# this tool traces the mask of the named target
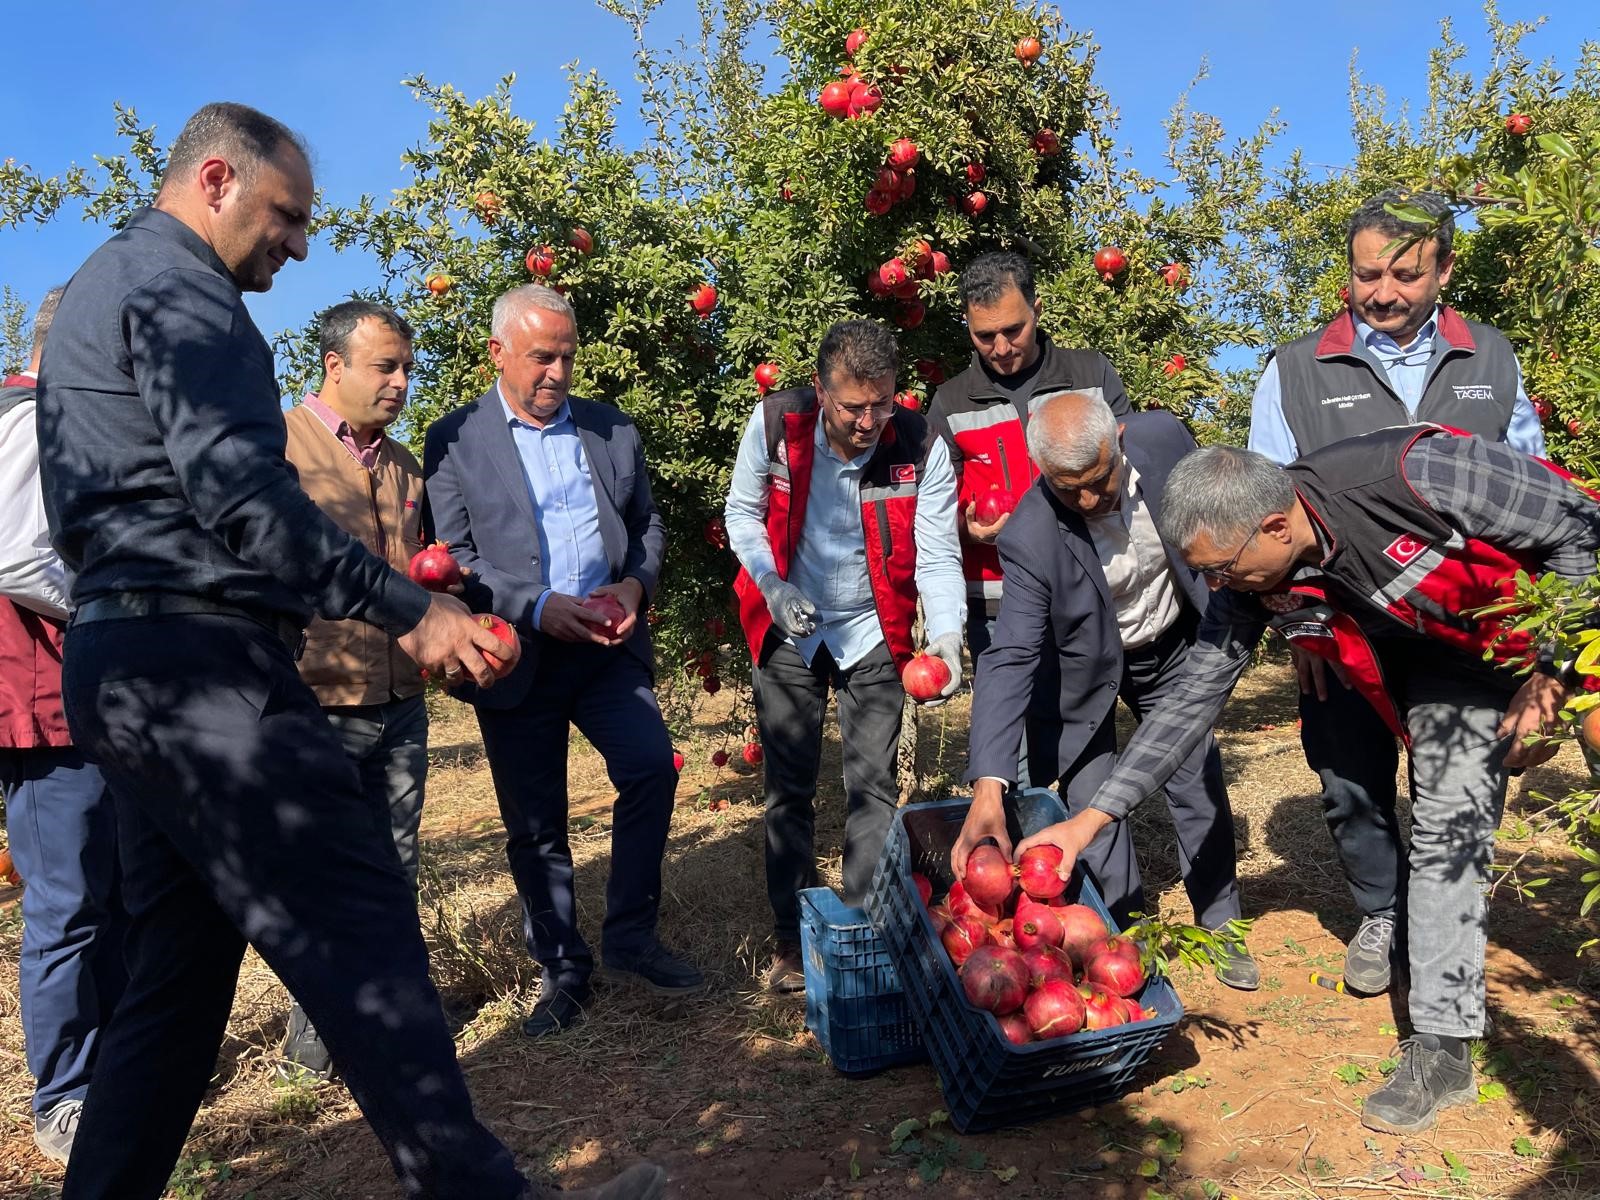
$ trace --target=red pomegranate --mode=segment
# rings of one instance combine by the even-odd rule
[[[1093,264],[1095,271],[1101,275],[1102,279],[1109,283],[1126,268],[1127,262],[1126,256],[1117,246],[1101,247],[1094,256]]]
[[[868,39],[869,33],[866,28],[856,28],[847,36],[845,44],[847,56],[853,56]]]
[[[979,915],[954,915],[950,923],[941,935],[941,941],[958,969],[976,949],[989,943],[988,924]]]
[[[1059,846],[1035,846],[1017,859],[1017,882],[1022,884],[1022,889],[1036,900],[1053,900],[1067,889],[1067,881],[1058,874],[1063,856]]]
[[[850,104],[850,88],[847,83],[835,82],[826,85],[821,91],[818,104],[831,116],[841,119],[847,115]]]
[[[875,215],[885,215],[892,207],[895,199],[893,195],[887,192],[875,188],[868,191],[863,204],[867,210]]]
[[[887,289],[891,290],[904,284],[910,279],[910,273],[904,261],[899,256],[885,261],[878,269],[878,276],[881,284]]]
[[[582,602],[582,607],[595,614],[604,618],[604,623],[594,626],[594,631],[611,640],[617,637],[618,629],[627,616],[625,609],[612,593],[600,593],[586,598]]]
[[[1085,981],[1102,987],[1115,996],[1128,997],[1134,995],[1145,983],[1145,972],[1141,963],[1138,945],[1128,939],[1115,934],[1091,944],[1082,958]]]
[[[685,763],[685,757],[680,751],[674,750],[673,755],[674,770],[681,773]]]
[[[999,910],[1010,897],[1014,883],[1012,867],[998,848],[991,844],[984,844],[973,850],[967,861],[966,871],[962,881],[968,894],[976,904]]]
[[[446,592],[449,588],[462,583],[462,574],[459,565],[449,552],[447,545],[443,541],[438,541],[420,551],[410,559],[407,571],[409,578],[431,592]]]
[[[995,524],[1000,518],[1013,510],[1015,503],[1010,494],[999,486],[996,485],[974,499],[975,518],[978,523],[986,526]]]
[[[902,673],[902,684],[907,694],[915,701],[926,702],[938,698],[951,679],[950,669],[939,656],[918,652],[907,664]]]
[[[1148,1019],[1149,1016],[1136,1001],[1119,997],[1114,999],[1114,1004],[1123,1019],[1123,1023],[1131,1023]]]
[[[1033,1034],[1024,1015],[1017,1011],[996,1017],[1002,1034],[1007,1041],[1015,1045],[1023,1045],[1033,1041]]]
[[[975,1007],[985,1009],[998,1015],[1013,1012],[1021,1008],[1027,995],[1027,969],[1020,956],[1014,950],[992,945],[975,948],[962,965],[960,973],[963,989],[969,1002]]]
[[[1083,1027],[1085,1016],[1084,1002],[1078,991],[1072,984],[1057,980],[1050,980],[1033,990],[1024,1001],[1024,1017],[1036,1037],[1042,1040],[1076,1033]]]
[[[1014,950],[1018,949],[1015,939],[1013,918],[1007,917],[991,924],[989,928],[990,941],[995,945]]]
[[[928,906],[932,893],[932,885],[928,878],[920,873],[913,873],[912,878],[915,887],[924,906]]]
[[[961,198],[960,205],[963,212],[969,216],[980,216],[988,206],[989,200],[985,192],[980,190],[972,192]]]
[[[942,938],[944,932],[950,925],[953,919],[947,906],[943,904],[938,904],[930,907],[928,911],[934,926],[936,934]]]
[[[984,182],[987,173],[985,165],[980,162],[967,163],[965,170],[966,178],[969,184],[976,186]]]
[[[514,647],[519,644],[518,636],[510,625],[501,618],[493,614],[484,614],[478,617],[478,624],[503,642]],[[490,652],[479,650],[497,678],[501,678],[510,671],[505,661]]]
[[[953,916],[976,915],[991,920],[997,920],[999,913],[998,906],[983,906],[976,903],[962,882],[958,880],[951,885],[945,901]]]
[[[1033,946],[1044,945],[1059,947],[1065,932],[1053,909],[1024,897],[1018,904],[1014,918],[1014,934],[1018,947],[1025,950]]]
[[[905,171],[915,167],[921,159],[920,150],[914,141],[904,137],[894,140],[890,147],[887,158],[889,166],[900,171]]]
[[[711,761],[713,766],[719,768],[726,766],[729,760],[729,756],[726,750],[719,749],[712,754]]]
[[[1038,945],[1020,951],[1028,970],[1030,986],[1036,988],[1051,980],[1057,980],[1070,984],[1074,983],[1075,976],[1072,962],[1065,952],[1054,946]]]
[[[1078,990],[1084,1005],[1084,1028],[1092,1030],[1104,1029],[1124,1023],[1123,1012],[1119,1009],[1117,998],[1103,988],[1084,983]]]
[[[1108,934],[1107,924],[1095,910],[1085,905],[1074,904],[1056,908],[1056,914],[1063,927],[1062,948],[1067,951],[1075,963],[1084,963],[1088,948]]]
[[[704,283],[690,295],[689,302],[693,311],[704,319],[715,309],[718,299],[717,289],[709,283]]]
[[[777,386],[781,377],[781,370],[778,364],[770,362],[761,362],[754,369],[753,376],[759,390],[763,393]]]

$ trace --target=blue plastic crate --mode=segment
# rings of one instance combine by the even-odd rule
[[[905,807],[896,814],[867,900],[867,909],[899,973],[905,995],[941,1081],[952,1123],[961,1133],[1012,1126],[1111,1101],[1127,1091],[1140,1067],[1184,1014],[1178,996],[1166,979],[1151,979],[1135,999],[1155,1016],[1143,1022],[1017,1046],[1005,1041],[994,1015],[971,1006],[911,878],[913,871],[928,876],[937,897],[952,881],[948,857],[971,802],[960,799]],[[1066,817],[1060,797],[1043,788],[1020,794],[1007,812],[1013,841]],[[1113,931],[1118,930],[1095,887],[1079,874],[1070,886],[1068,898],[1097,910]]]
[[[892,962],[883,943],[863,909],[847,905],[828,887],[801,890],[801,940],[806,996],[806,1022],[837,1069],[848,1074],[868,1073],[903,1064],[927,1060],[927,1055]]]

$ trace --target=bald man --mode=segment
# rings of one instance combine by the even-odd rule
[[[1119,419],[1099,396],[1067,392],[1040,405],[1028,427],[1029,453],[1041,476],[1019,502],[996,543],[1006,581],[993,644],[977,665],[967,778],[974,785],[974,802],[952,855],[953,868],[962,876],[970,850],[990,838],[1009,856],[1013,850],[1006,831],[1005,799],[1014,782],[1019,749],[1026,729],[1031,779],[1038,784],[1056,779],[1072,813],[1083,808],[1110,772],[1117,753],[1114,706],[1119,695],[1139,720],[1158,703],[1180,674],[1209,596],[1205,581],[1162,541],[1155,526],[1168,473],[1196,444],[1182,424],[1166,412],[1136,413]],[[1186,758],[1165,789],[1177,834],[1180,866],[1197,923],[1213,930],[1240,916],[1232,816],[1215,741],[1208,735]],[[1148,908],[1129,830],[1120,823],[1107,827],[1082,857],[1119,923]],[[1249,991],[1259,986],[1259,969],[1242,946],[1220,960],[1216,976],[1230,987]]]

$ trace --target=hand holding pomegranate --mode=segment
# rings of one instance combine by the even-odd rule
[[[623,615],[619,620],[615,615],[615,607],[610,606],[611,626],[601,626],[599,632],[610,639],[611,643],[619,645],[631,635],[637,625],[637,614],[643,606],[644,596],[642,584],[636,578],[628,577],[616,583],[603,585],[593,590],[585,599],[584,604],[598,611],[604,611],[596,607],[595,600],[610,596],[613,606],[620,606]]]
[[[961,646],[961,634],[957,632],[940,635],[928,643],[923,654],[919,658],[932,659],[942,663],[946,680],[931,697],[926,697],[922,692],[930,689],[914,690],[909,679],[906,684],[907,691],[917,703],[929,708],[941,706],[959,689],[962,681]],[[912,670],[908,666],[907,675]]]
[[[971,540],[989,545],[995,541],[1009,518],[1011,512],[1003,511],[987,523],[982,519],[983,515],[979,513],[976,501],[968,503],[963,512],[963,522],[966,533]]]
[[[1007,830],[1003,801],[1004,784],[996,779],[984,778],[975,781],[973,802],[969,809],[956,842],[951,850],[951,868],[958,881],[965,877],[969,858],[973,850],[987,841],[993,841],[1008,860],[1012,857],[1013,847]]]
[[[1114,819],[1110,814],[1093,808],[1087,808],[1065,821],[1049,826],[1018,844],[1014,858],[1019,862],[1030,850],[1040,846],[1051,846],[1061,851],[1062,857],[1056,870],[1062,881],[1070,878],[1077,859],[1103,828]]]
[[[538,625],[540,632],[563,641],[584,642],[608,646],[614,642],[601,631],[608,621],[607,615],[585,606],[581,598],[552,591],[539,610]]]
[[[397,639],[400,648],[425,671],[452,684],[470,680],[482,688],[491,686],[498,675],[485,658],[485,650],[502,664],[499,674],[508,673],[521,656],[520,641],[506,642],[481,626],[476,618],[461,601],[450,595],[433,594],[425,615],[414,628]]]

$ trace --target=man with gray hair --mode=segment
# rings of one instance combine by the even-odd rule
[[[665,544],[664,526],[652,498],[642,443],[633,422],[611,405],[569,395],[579,331],[571,304],[548,286],[529,284],[505,293],[494,304],[488,351],[500,375],[488,392],[436,421],[425,434],[424,472],[435,529],[467,574],[465,597],[475,611],[498,613],[513,624],[524,641],[519,667],[488,692],[465,684],[456,693],[475,707],[508,838],[507,855],[523,908],[527,949],[541,967],[540,997],[522,1029],[530,1038],[556,1034],[581,1021],[590,999],[594,957],[578,928],[568,827],[567,761],[572,725],[598,750],[617,789],[602,949],[605,975],[661,994],[678,996],[704,987],[700,969],[667,949],[657,937],[662,861],[677,783],[672,746],[653,691],[653,654],[644,613],[659,578]],[[592,605],[617,605],[622,615],[611,618]]]
[[[960,685],[964,595],[956,527],[955,479],[945,447],[920,414],[895,404],[898,352],[892,333],[873,321],[851,320],[832,325],[820,343],[812,386],[775,391],[755,406],[741,442],[724,510],[729,542],[742,567],[734,586],[752,663],[757,721],[764,751],[767,886],[774,917],[775,950],[765,982],[776,993],[804,989],[799,942],[799,891],[817,883],[814,831],[823,721],[830,690],[837,693],[845,788],[844,901],[863,903],[898,801],[895,762],[905,696],[901,675],[913,658],[917,603],[922,600],[927,651],[943,662],[949,676],[932,704],[946,701]]]
[[[1067,392],[1037,404],[1026,435],[1039,480],[1020,500],[996,542],[1006,581],[993,644],[976,665],[968,774],[975,797],[952,853],[952,868],[961,877],[972,849],[989,839],[1010,856],[1005,804],[1024,731],[1033,781],[1059,781],[1070,812],[1082,812],[1112,769],[1117,751],[1114,708],[1119,694],[1138,720],[1160,706],[1182,676],[1209,593],[1203,581],[1158,534],[1163,484],[1195,443],[1180,421],[1163,411],[1130,414],[1120,421],[1101,397]],[[1179,863],[1197,923],[1216,930],[1241,916],[1232,815],[1216,742],[1208,735],[1193,744],[1165,790],[1177,837]],[[1082,855],[1118,923],[1147,908],[1131,835],[1121,823],[1104,830]],[[1230,948],[1219,958],[1217,976],[1225,985],[1246,990],[1259,986],[1259,969],[1247,952]]]
[[[1545,454],[1540,419],[1524,393],[1517,359],[1506,337],[1490,326],[1466,320],[1438,299],[1452,273],[1454,223],[1448,201],[1438,194],[1389,189],[1365,201],[1352,216],[1347,228],[1348,309],[1323,328],[1275,349],[1261,375],[1252,406],[1249,447],[1281,465],[1342,439],[1416,421],[1433,421],[1508,444],[1533,456]],[[1349,988],[1371,995],[1388,989],[1392,957],[1404,959],[1404,949],[1393,945],[1396,914],[1404,899],[1404,851],[1395,807],[1398,758],[1395,742],[1372,707],[1317,656],[1297,650],[1293,655],[1300,683],[1301,739],[1307,764],[1319,777],[1326,821],[1362,921],[1348,946],[1343,977]],[[1428,228],[1398,216],[1390,207],[1419,209],[1433,223]]]
[[[1408,1135],[1431,1127],[1439,1109],[1475,1098],[1468,1042],[1485,1032],[1486,884],[1509,771],[1544,761],[1557,749],[1537,739],[1554,728],[1574,677],[1553,650],[1506,633],[1499,617],[1470,615],[1513,594],[1518,572],[1584,580],[1594,571],[1600,544],[1600,504],[1556,468],[1496,442],[1425,425],[1395,428],[1338,442],[1282,468],[1252,451],[1217,446],[1189,455],[1167,483],[1161,525],[1164,537],[1215,589],[1184,677],[1141,727],[1088,808],[1022,844],[1054,844],[1064,851],[1063,873],[1094,839],[1162,785],[1195,744],[1207,736],[1269,623],[1296,645],[1341,666],[1351,683],[1408,745],[1413,813],[1407,907],[1410,1025],[1399,1069],[1363,1103],[1361,1122],[1381,1131]]]

